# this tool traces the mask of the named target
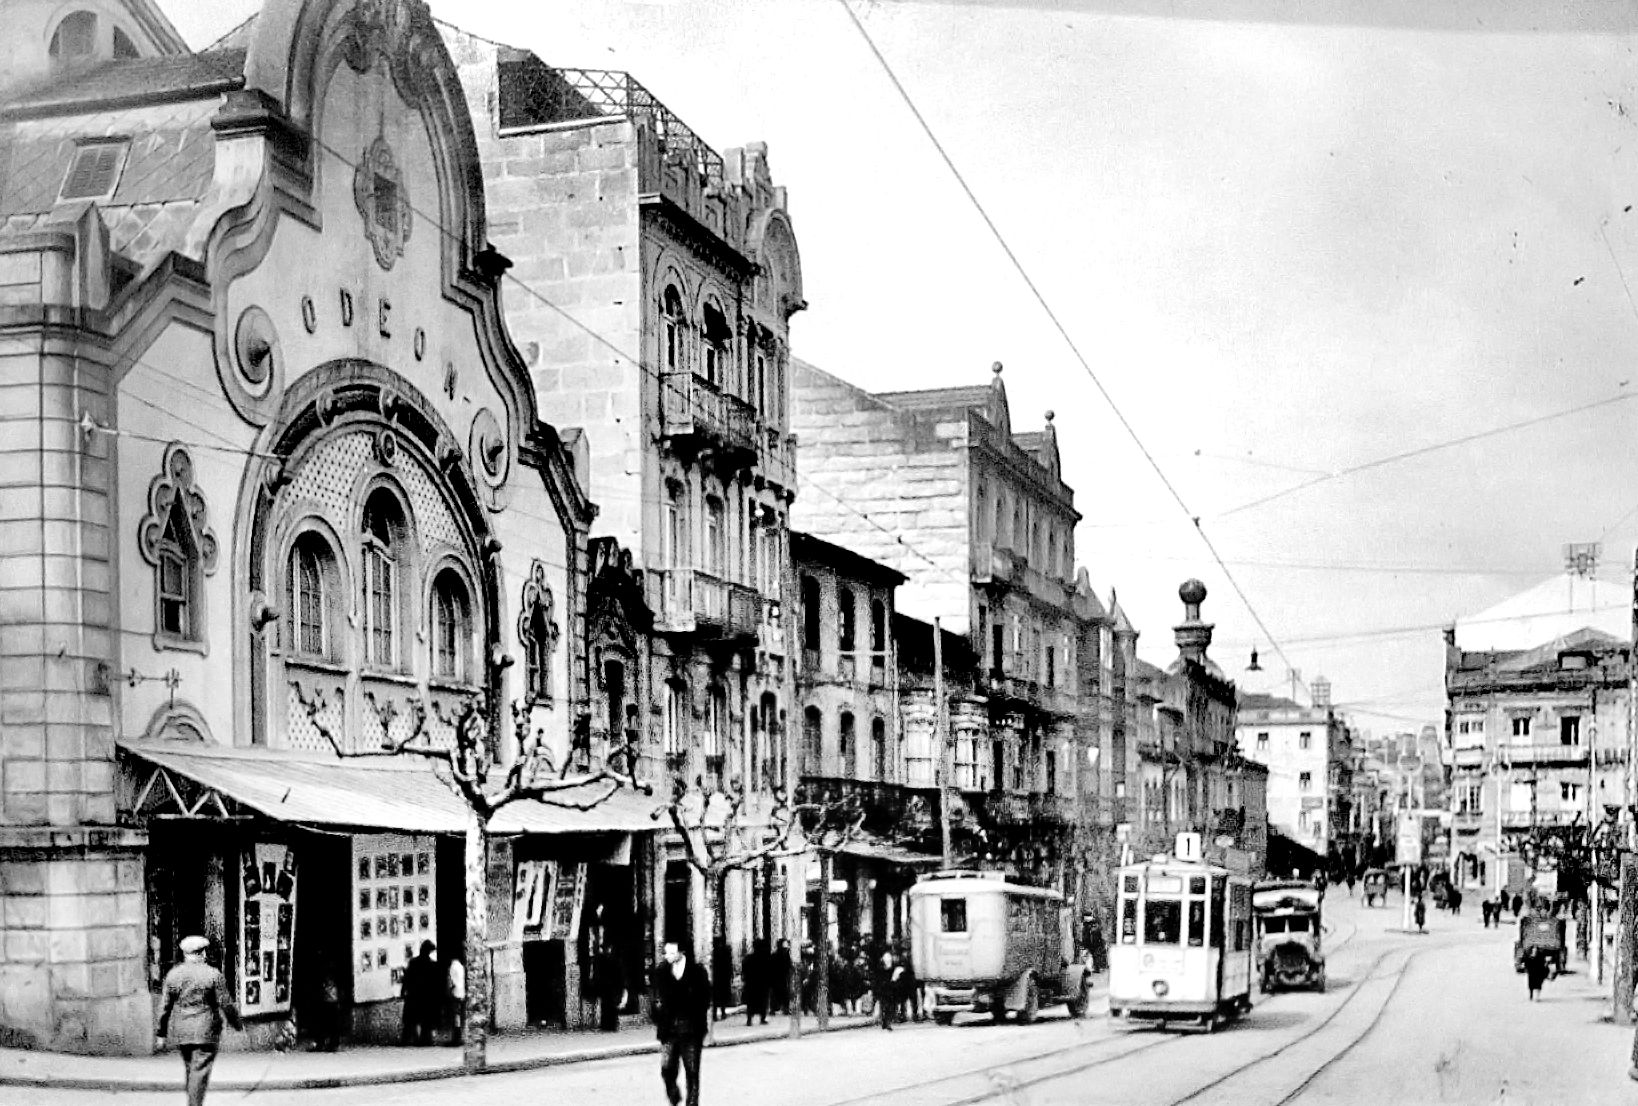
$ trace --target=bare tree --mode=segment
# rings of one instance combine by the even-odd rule
[[[525,800],[565,809],[590,810],[608,801],[623,785],[649,795],[653,787],[636,780],[637,751],[628,745],[612,750],[601,769],[577,777],[568,775],[577,751],[589,749],[589,723],[583,718],[576,726],[574,745],[560,767],[556,765],[539,729],[530,731],[528,708],[513,702],[510,709],[519,754],[502,770],[491,737],[499,732],[499,717],[490,709],[488,694],[472,693],[454,711],[416,697],[408,707],[412,721],[405,737],[390,737],[401,708],[391,701],[381,705],[368,691],[365,696],[381,725],[382,741],[375,749],[350,749],[324,719],[328,705],[322,689],[309,697],[295,680],[291,682],[298,701],[313,725],[339,758],[414,756],[434,762],[434,773],[463,800],[467,813],[464,862],[465,919],[467,958],[463,1063],[469,1071],[485,1068],[492,989],[488,950],[488,901],[487,870],[491,822],[502,809]],[[435,718],[453,734],[449,746],[432,745],[428,729],[429,718]]]
[[[838,801],[792,800],[784,787],[776,786],[769,791],[766,809],[737,775],[726,784],[707,785],[697,776],[691,786],[684,775],[673,776],[671,799],[654,817],[666,817],[681,840],[688,864],[704,878],[712,924],[712,947],[723,916],[724,883],[728,874],[816,851],[824,853],[838,848],[859,834],[866,811],[854,796]],[[794,957],[790,987],[793,1027],[800,1023],[800,958]],[[824,964],[820,964],[820,1003],[827,1000]]]

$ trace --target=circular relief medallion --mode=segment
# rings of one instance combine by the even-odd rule
[[[259,306],[252,305],[241,312],[235,328],[234,342],[235,366],[246,390],[257,398],[266,394],[274,378],[279,350],[277,337],[271,317]]]
[[[475,467],[491,485],[497,486],[504,482],[509,468],[509,453],[505,432],[494,414],[488,408],[479,410],[473,421],[470,434],[469,455],[476,463]]]

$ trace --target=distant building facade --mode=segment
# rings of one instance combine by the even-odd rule
[[[1325,861],[1351,839],[1354,755],[1351,730],[1345,719],[1329,705],[1329,686],[1324,680],[1314,680],[1314,704],[1306,707],[1284,697],[1251,693],[1240,698],[1235,731],[1239,754],[1268,768],[1267,807],[1270,828]]]

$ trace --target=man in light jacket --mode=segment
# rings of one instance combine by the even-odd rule
[[[242,1029],[238,1013],[222,973],[204,961],[209,941],[201,936],[189,936],[180,943],[184,959],[166,975],[163,984],[163,1002],[157,1028],[157,1047],[163,1049],[168,1038],[176,1044],[183,1061],[188,1106],[203,1106],[211,1072],[218,1049],[224,1020],[236,1030]]]

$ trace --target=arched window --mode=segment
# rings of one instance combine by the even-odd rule
[[[887,781],[889,776],[887,755],[886,726],[884,719],[880,717],[874,717],[871,724],[871,735],[873,770],[873,777],[876,781],[883,782]]]
[[[136,45],[122,29],[116,27],[113,32],[113,58],[122,60],[139,58],[140,53]]]
[[[675,286],[667,286],[662,297],[662,351],[664,370],[668,372],[681,372],[686,366],[686,355],[684,334],[685,326],[685,315],[682,298]]]
[[[992,543],[1003,547],[1006,543],[1005,530],[1005,510],[1004,499],[998,491],[993,508],[993,521],[991,539]]]
[[[138,545],[144,560],[154,568],[155,647],[193,649],[205,641],[203,577],[215,569],[217,539],[209,526],[205,498],[195,485],[191,457],[179,442],[166,446],[160,472],[149,485],[147,510],[138,527]]]
[[[361,596],[366,664],[381,667],[396,667],[400,663],[398,613],[402,566],[402,536],[405,526],[403,513],[396,499],[385,490],[378,490],[368,499],[363,516]]]
[[[310,657],[328,657],[332,654],[333,641],[328,608],[330,596],[328,579],[333,573],[334,557],[327,544],[317,534],[307,533],[300,536],[292,547],[289,574],[290,597],[289,602],[289,646],[295,654]]]
[[[1045,549],[1042,538],[1042,528],[1039,522],[1032,524],[1031,543],[1029,557],[1039,565],[1044,565],[1045,559]]]
[[[823,736],[822,731],[822,713],[818,707],[810,705],[805,709],[803,719],[803,769],[805,773],[819,773],[821,766]]]
[[[882,599],[878,597],[872,599],[870,605],[870,642],[869,647],[872,654],[878,657],[884,657],[887,649],[886,642],[886,606]]]
[[[446,568],[438,574],[433,583],[431,609],[432,673],[435,678],[454,682],[469,681],[472,675],[470,651],[471,627],[471,608],[465,584],[454,570]]]
[[[162,635],[188,640],[196,639],[197,544],[182,504],[182,497],[178,496],[172,502],[158,546],[158,628]]]
[[[1010,535],[1012,549],[1016,552],[1023,552],[1027,554],[1027,550],[1022,550],[1018,547],[1022,545],[1028,540],[1025,529],[1023,505],[1019,503],[1014,505]]]
[[[843,711],[839,717],[839,730],[838,745],[842,777],[849,778],[856,778],[856,757],[855,718],[851,712]]]
[[[802,610],[802,649],[817,652],[820,648],[820,591],[818,583],[814,577],[804,574],[800,581],[800,599]]]
[[[704,355],[703,376],[713,386],[726,390],[729,383],[728,379],[731,359],[730,354],[732,331],[721,308],[714,303],[707,303],[703,310]]]
[[[686,687],[680,681],[671,681],[667,683],[663,736],[663,749],[668,757],[679,756],[686,751],[688,708]]]
[[[92,12],[76,11],[65,17],[58,25],[50,40],[49,53],[52,64],[59,67],[66,66],[91,58],[96,50],[97,18]]]
[[[853,653],[856,648],[856,604],[855,595],[852,589],[845,586],[839,589],[838,601],[839,607],[839,650],[843,653]]]
[[[713,771],[721,772],[720,760],[727,746],[730,719],[726,690],[719,684],[712,684],[708,690],[703,751],[710,765],[714,757],[720,762],[712,766]]]

